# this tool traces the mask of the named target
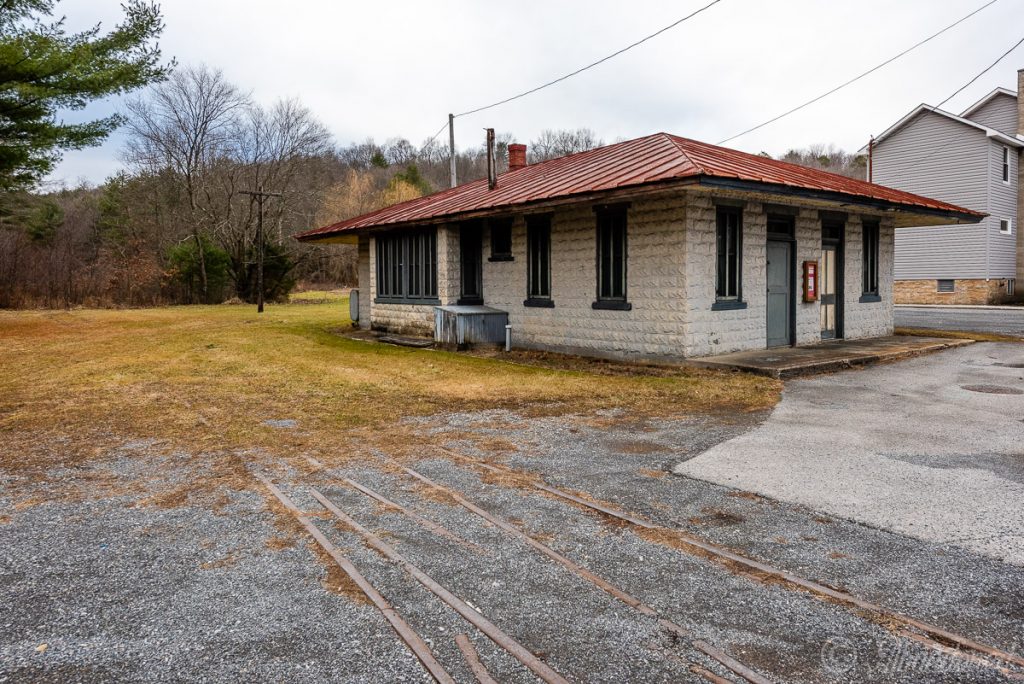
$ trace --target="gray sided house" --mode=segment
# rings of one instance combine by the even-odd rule
[[[514,347],[622,358],[669,359],[819,342],[824,338],[862,338],[892,334],[893,231],[897,226],[978,222],[983,215],[954,205],[852,179],[661,133],[527,166],[524,145],[510,145],[510,169],[491,184],[485,178],[305,233],[297,239],[318,243],[345,242],[359,245],[358,324],[367,329],[434,336],[445,342],[502,342],[507,322]],[[805,296],[805,265],[814,264],[816,297]]]
[[[1020,160],[1024,137],[1024,70],[1018,73],[1018,92],[997,88],[958,116],[923,104],[898,121],[875,140],[872,153],[873,180],[884,185],[933,197],[988,214],[980,223],[971,226],[907,227],[896,232],[894,284],[896,303],[992,304],[1021,299],[1024,269],[1019,217],[1024,216]]]

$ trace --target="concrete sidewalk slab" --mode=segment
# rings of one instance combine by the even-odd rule
[[[858,340],[836,340],[808,346],[775,348],[762,350],[746,351],[693,359],[689,363],[695,366],[720,369],[739,370],[781,379],[834,371],[885,361],[890,361],[972,344],[973,340],[908,336],[890,336]]]

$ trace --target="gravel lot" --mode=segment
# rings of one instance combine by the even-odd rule
[[[1024,614],[1024,569],[951,545],[922,541],[669,473],[674,464],[755,427],[764,415],[636,421],[622,415],[534,419],[500,411],[432,418],[419,424],[424,432],[451,434],[450,453],[425,448],[414,467],[632,594],[693,634],[775,681],[1005,681],[1003,674],[960,657],[939,654],[845,608],[778,585],[762,582],[640,535],[634,529],[555,498],[494,479],[451,454],[482,457],[543,475],[553,485],[569,488],[814,579],[1019,654]],[[0,531],[0,681],[208,680],[213,681],[430,681],[380,614],[324,564],[260,485],[184,498],[160,496],[202,478],[206,456],[166,453],[157,445],[133,444],[86,468],[55,472],[25,500],[26,484],[7,480],[19,497],[0,500],[5,512]],[[502,682],[537,681],[525,668],[344,526],[335,523],[309,494],[312,485],[571,681],[701,681],[691,665],[736,679],[718,663],[657,624],[474,514],[375,460],[313,472],[268,454],[244,454],[253,471],[267,471],[423,637],[457,682],[473,681],[453,636],[468,633],[492,675]],[[447,528],[470,544],[454,543],[343,484],[350,477]],[[474,452],[466,434],[494,437],[492,451]]]

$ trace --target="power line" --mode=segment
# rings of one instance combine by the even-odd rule
[[[766,126],[794,113],[854,83],[900,58],[946,32],[995,3],[999,0],[990,0],[984,4],[958,20],[872,68],[812,99],[766,121],[720,141],[719,145],[723,144]]]
[[[654,38],[703,12],[722,0],[714,0],[706,5],[649,35],[621,49],[598,60],[553,80],[505,99],[454,115],[457,118],[476,113],[499,106],[534,93],[568,79],[609,60]]]
[[[938,110],[950,100],[975,82],[982,76],[992,69],[1024,43],[1024,36],[992,63],[976,75],[937,105],[933,106],[929,105],[924,105],[928,110],[934,112]],[[942,150],[947,149],[945,145],[940,144],[933,149],[929,154],[912,163],[916,168]],[[895,180],[899,181],[906,178],[906,174],[897,175]]]
[[[964,85],[944,100],[934,107],[936,109],[940,108],[950,100],[975,82],[982,76],[993,68],[1021,45],[1024,41],[1024,36],[1005,52],[996,60]]]

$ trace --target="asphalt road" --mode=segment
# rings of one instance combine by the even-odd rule
[[[1017,309],[993,308],[944,307],[924,307],[896,306],[895,311],[895,326],[900,327],[912,327],[934,329],[997,333],[1024,337],[1024,306]]]
[[[757,429],[720,444],[676,467],[675,473],[731,486],[924,540],[954,545],[1024,566],[1024,464],[1020,446],[1024,441],[1024,349],[1012,343],[984,343],[869,369],[791,382],[770,418]]]

